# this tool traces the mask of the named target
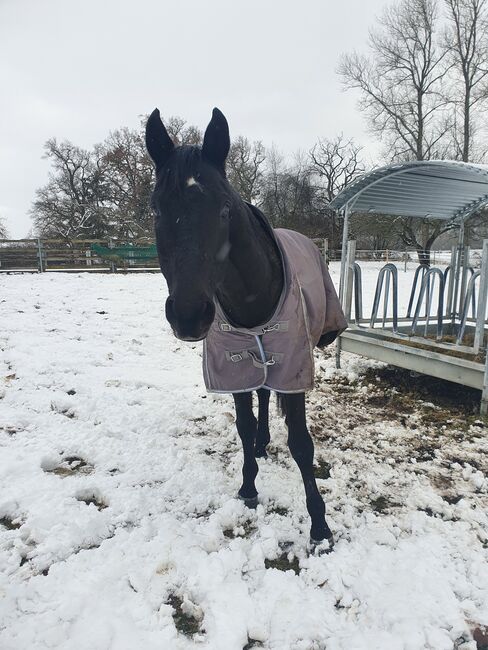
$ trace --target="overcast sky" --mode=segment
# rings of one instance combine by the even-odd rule
[[[162,115],[179,115],[204,129],[214,106],[218,106],[228,119],[232,135],[242,134],[290,153],[299,148],[309,150],[318,136],[332,137],[341,131],[358,139],[374,157],[375,147],[367,133],[366,124],[356,108],[357,95],[343,92],[336,71],[339,54],[356,48],[364,51],[368,31],[387,0],[0,0],[0,215],[6,218],[11,237],[25,237],[31,225],[28,213],[36,188],[47,182],[48,164],[42,157],[43,142],[54,136],[88,148],[104,139],[110,131],[122,126],[137,127],[140,116],[159,106]]]

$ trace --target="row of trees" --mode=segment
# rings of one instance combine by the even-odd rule
[[[488,0],[399,0],[386,9],[369,36],[369,55],[347,54],[341,58],[338,70],[345,88],[360,92],[359,108],[364,114],[371,132],[383,145],[382,162],[444,158],[467,161],[481,161],[487,156],[486,135],[488,97]],[[152,236],[152,222],[149,199],[153,177],[152,165],[146,154],[142,131],[123,128],[110,134],[104,142],[88,151],[67,142],[47,141],[44,152],[53,165],[48,183],[37,191],[32,211],[36,232],[44,236],[61,237],[65,239],[114,237],[124,239]],[[334,196],[365,169],[361,147],[351,139],[341,135],[334,138],[321,138],[310,151],[297,153],[290,162],[276,148],[266,149],[261,142],[252,142],[240,135],[233,141],[227,164],[228,178],[245,199],[260,206],[274,225],[295,228],[310,235],[329,237],[331,247],[339,247],[342,223],[327,207]],[[423,258],[438,237],[457,224],[425,220],[395,219],[370,215],[357,220],[353,224],[362,246],[377,248],[409,246],[416,248]],[[179,117],[170,117],[165,123],[172,138],[180,144],[201,144],[202,132]]]
[[[46,237],[60,237],[68,242],[76,238],[104,238],[131,239],[152,236],[152,214],[150,208],[150,195],[153,183],[153,165],[146,153],[142,131],[124,128],[114,132],[101,144],[88,151],[66,141],[49,140],[45,146],[45,154],[52,166],[48,183],[37,191],[32,211],[36,233]],[[262,207],[274,226],[292,227],[314,236],[328,236],[337,244],[341,229],[334,219],[324,220],[330,200],[356,175],[365,170],[359,158],[360,148],[354,142],[339,136],[333,140],[320,140],[308,154],[297,154],[291,164],[275,149],[266,150],[261,141],[252,142],[243,136],[238,136],[232,143],[227,163],[227,172],[230,181],[244,199]],[[180,144],[201,144],[203,135],[195,126],[187,125],[181,117],[171,117],[164,121],[172,138]]]

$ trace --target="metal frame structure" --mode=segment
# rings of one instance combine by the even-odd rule
[[[340,366],[341,349],[427,374],[478,388],[482,391],[481,413],[488,414],[488,353],[483,363],[478,362],[487,333],[486,311],[488,287],[488,239],[484,243],[481,270],[476,273],[469,266],[469,251],[464,244],[464,223],[469,217],[488,204],[488,166],[449,161],[414,161],[375,169],[352,182],[329,205],[344,217],[339,295],[349,322],[349,328],[337,339],[336,364]],[[348,241],[351,214],[377,214],[391,217],[428,218],[459,223],[458,246],[452,248],[449,270],[423,268],[419,294],[415,302],[415,296],[418,272],[415,277],[407,317],[398,317],[395,273],[389,264],[380,271],[371,319],[363,319],[358,312],[360,276],[355,259],[355,242]],[[436,278],[438,285],[438,300],[435,316],[435,340],[429,339],[432,300]],[[467,326],[474,335],[473,345],[462,345]],[[443,341],[443,334],[447,328],[457,338],[454,344]],[[391,278],[393,319],[387,317]],[[355,296],[355,317],[351,320],[353,287]],[[377,318],[383,288],[383,316]],[[425,315],[420,315],[425,301]],[[475,304],[477,280],[479,285]],[[471,304],[472,315],[467,315]],[[423,337],[416,333],[423,330]],[[411,313],[415,303],[413,320]]]

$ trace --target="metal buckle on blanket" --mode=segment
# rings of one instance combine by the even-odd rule
[[[263,335],[265,333],[266,333],[274,331],[279,331],[280,327],[280,323],[276,323],[272,326],[266,326],[262,328]]]
[[[221,322],[223,323],[219,323],[221,331],[223,331],[228,332],[232,330],[232,326],[230,324]]]
[[[243,358],[242,354],[236,353],[234,354],[230,354],[230,360],[235,363],[239,362],[243,360]]]
[[[269,360],[265,361],[263,361],[256,356],[251,350],[248,350],[248,355],[252,358],[253,362],[253,366],[254,365],[261,368],[265,366],[271,366],[275,365],[276,361],[274,357],[272,355]]]
[[[286,332],[288,331],[289,321],[280,321],[282,322],[277,322],[273,325],[263,327],[262,329],[262,333],[264,334],[270,332],[276,331],[277,332]]]

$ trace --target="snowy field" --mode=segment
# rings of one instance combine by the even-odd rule
[[[488,525],[487,430],[482,422],[451,405],[426,398],[409,401],[380,377],[381,365],[344,354],[343,370],[335,371],[332,352],[317,353],[318,383],[309,397],[309,421],[316,443],[318,485],[327,502],[328,520],[337,542],[331,555],[308,557],[306,546],[309,527],[300,475],[287,450],[284,423],[276,416],[272,419],[270,458],[259,461],[259,507],[250,512],[234,497],[240,484],[241,450],[235,429],[232,397],[206,395],[200,369],[202,344],[184,344],[173,338],[163,315],[165,284],[159,274],[127,275],[45,274],[0,277],[0,650],[238,650],[258,648],[281,650],[472,650],[483,647],[483,629],[488,623]],[[400,273],[403,302],[407,300],[408,275]],[[362,275],[367,295],[372,295],[370,270]]]

